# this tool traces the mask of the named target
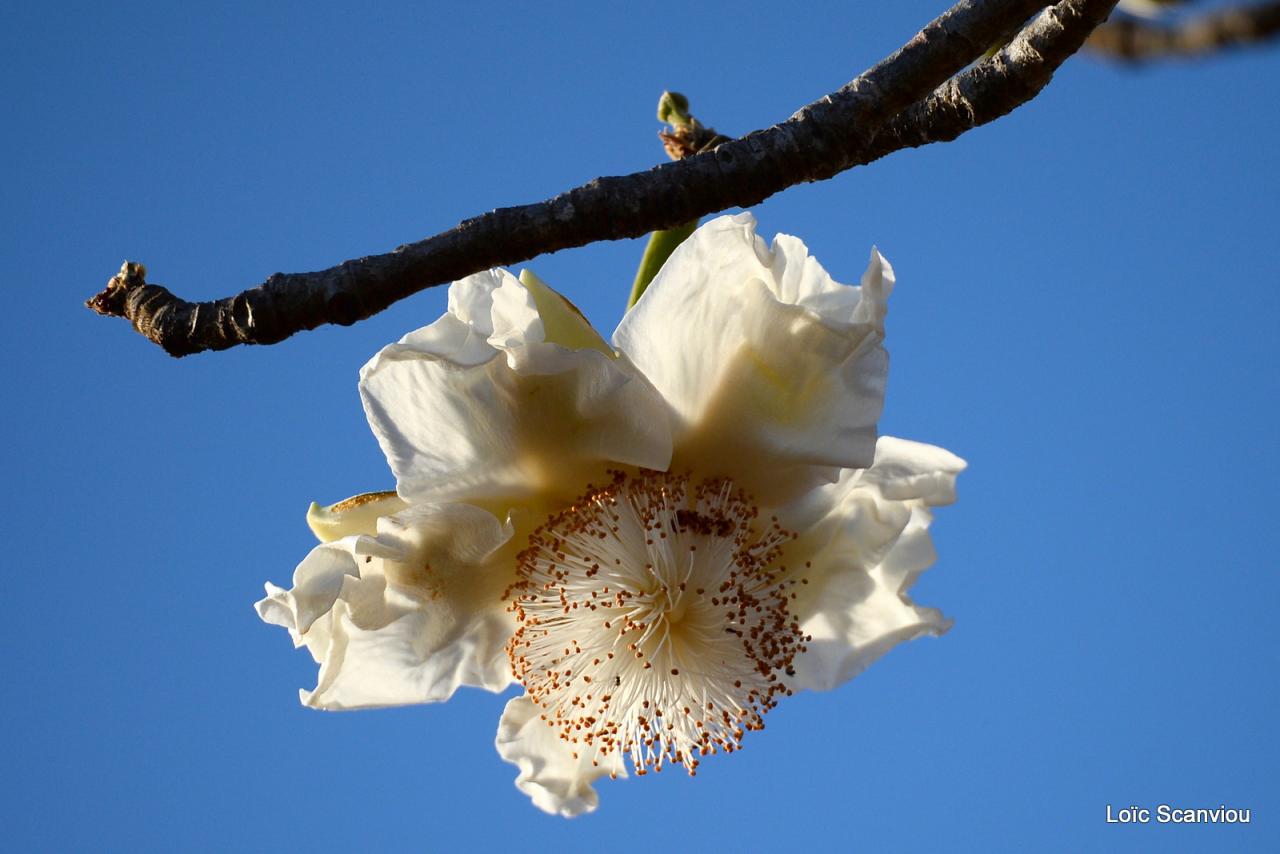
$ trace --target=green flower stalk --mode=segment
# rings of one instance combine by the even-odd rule
[[[714,147],[728,139],[705,127],[689,112],[688,97],[676,92],[664,91],[658,103],[657,118],[670,126],[672,130],[659,132],[667,154],[675,161]],[[628,310],[635,305],[657,273],[678,245],[691,235],[700,221],[696,219],[669,229],[652,232],[640,263],[627,304]]]

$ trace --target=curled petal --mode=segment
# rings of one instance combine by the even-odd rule
[[[399,495],[412,502],[449,500],[490,501],[542,495],[572,481],[575,490],[613,462],[662,469],[670,463],[671,445],[668,409],[658,394],[628,360],[594,346],[575,347],[548,341],[538,303],[548,307],[548,322],[561,341],[590,345],[590,340],[563,299],[538,282],[540,298],[505,271],[490,271],[452,285],[449,314],[378,353],[362,370],[360,388],[368,419],[396,476]]]
[[[499,691],[512,681],[503,647],[513,628],[500,594],[511,581],[510,527],[482,509],[466,505],[420,505],[378,520],[378,537],[353,537],[316,547],[295,573],[295,589],[287,592],[268,584],[268,597],[257,605],[264,620],[289,627],[297,644],[305,643],[321,666],[316,690],[300,694],[305,705],[334,710],[441,701],[463,684]]]
[[[690,465],[730,476],[759,496],[777,497],[780,482],[792,479],[794,494],[813,482],[813,467],[863,468],[871,464],[887,374],[887,357],[881,343],[886,302],[894,282],[891,266],[874,250],[860,288],[835,283],[798,239],[780,234],[771,249],[755,234],[756,221],[746,213],[718,218],[704,225],[677,249],[615,333],[614,342],[658,388],[677,414],[675,467]]]
[[[796,659],[793,687],[827,691],[856,676],[897,644],[926,634],[941,635],[952,623],[936,609],[916,606],[906,594],[918,574],[933,563],[935,557],[927,529],[931,516],[922,506],[915,506],[907,525],[886,555],[883,564],[867,569],[832,572],[821,592],[821,603],[800,626],[811,637],[805,653]]]
[[[571,817],[595,810],[598,805],[598,795],[591,784],[600,777],[610,773],[616,777],[627,777],[622,761],[614,754],[608,759],[593,760],[591,747],[582,746],[575,758],[574,747],[562,740],[558,732],[541,720],[538,707],[525,696],[509,700],[501,718],[495,744],[501,758],[519,768],[515,786],[532,799],[535,806],[548,813]]]
[[[933,508],[955,502],[955,484],[957,476],[967,465],[963,460],[945,449],[922,443],[885,436],[878,439],[873,465],[866,469],[845,469],[840,471],[836,480],[814,489],[779,510],[785,526],[802,534],[799,551],[812,552],[822,551],[868,567],[877,564],[904,528],[909,518],[913,500]]]
[[[320,542],[332,542],[346,536],[365,534],[376,534],[378,517],[389,516],[409,506],[393,492],[386,491],[360,494],[328,506],[322,506],[312,502],[307,512],[306,519],[309,527]]]
[[[329,627],[328,616],[340,594],[347,576],[359,576],[358,568],[366,558],[395,559],[404,557],[401,552],[368,536],[353,536],[313,548],[295,570],[292,589],[286,590],[269,582],[265,584],[267,596],[254,605],[263,622],[287,628],[296,646],[306,645],[318,662],[328,644]]]
[[[861,472],[860,485],[864,487],[874,486],[885,499],[901,501],[917,499],[929,506],[941,506],[953,503],[956,499],[955,485],[957,476],[966,466],[965,460],[942,448],[918,442],[885,436],[878,439],[875,460],[872,467]]]
[[[807,562],[808,584],[794,606],[803,631],[812,637],[806,653],[796,658],[794,687],[826,690],[849,680],[898,643],[925,634],[942,634],[951,624],[939,611],[914,605],[907,592],[921,572],[933,563],[935,556],[928,531],[932,516],[929,508],[955,501],[955,477],[964,467],[964,461],[940,448],[884,436],[879,440],[874,465],[868,470],[843,470],[838,481],[816,491],[779,512],[789,526],[802,532],[790,553],[790,560]]]

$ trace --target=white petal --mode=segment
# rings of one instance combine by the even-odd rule
[[[898,643],[925,634],[942,634],[951,624],[938,610],[916,606],[907,595],[918,574],[933,563],[935,556],[927,528],[932,518],[929,508],[955,501],[955,479],[965,462],[941,448],[883,436],[878,444],[874,466],[868,470],[842,471],[840,480],[779,511],[785,525],[802,532],[789,554],[789,560],[807,560],[811,565],[806,574],[810,581],[794,606],[803,631],[813,638],[795,662],[794,687],[826,690],[847,681]]]
[[[875,485],[886,499],[897,500],[919,499],[931,507],[954,503],[956,477],[966,466],[965,461],[943,448],[918,442],[885,436],[878,440],[873,466],[862,473],[863,486]]]
[[[313,655],[320,659],[315,645],[320,635],[325,636],[320,648],[327,646],[328,628],[328,615],[340,593],[345,579],[359,574],[357,568],[365,557],[396,558],[402,554],[370,537],[352,536],[339,541],[314,547],[294,571],[292,590],[286,590],[268,582],[265,586],[268,596],[255,604],[256,610],[265,622],[287,628],[297,647],[307,643]],[[317,629],[314,625],[318,620],[322,623]]]
[[[545,334],[533,295],[520,285],[507,270],[493,269],[469,277],[453,284],[449,291],[448,315],[452,315],[468,325],[476,336],[483,335],[491,347],[502,348],[526,341],[544,341]]]
[[[495,744],[500,757],[520,768],[515,784],[521,791],[530,796],[535,806],[548,813],[570,817],[595,810],[598,805],[598,795],[591,784],[600,777],[611,773],[619,777],[627,776],[622,762],[617,757],[594,764],[589,749],[583,749],[575,759],[570,745],[559,738],[559,734],[541,719],[538,707],[525,696],[512,698],[507,704],[500,722]]]
[[[790,530],[802,532],[804,550],[813,551],[823,548],[852,558],[867,566],[876,564],[907,523],[913,499],[932,507],[954,503],[956,476],[967,466],[964,461],[945,449],[918,442],[885,436],[879,438],[872,467],[865,469],[843,469],[835,481],[814,489],[779,510],[784,525]]]
[[[416,505],[394,516],[378,519],[378,537],[353,537],[315,548],[295,573],[295,590],[283,591],[268,585],[269,596],[257,606],[264,620],[289,627],[297,643],[305,643],[322,666],[315,691],[300,693],[307,706],[337,710],[446,700],[460,684],[499,691],[512,681],[504,646],[513,629],[502,593],[513,578],[512,529],[482,509],[465,505]]]
[[[875,250],[861,287],[842,286],[831,279],[798,239],[780,234],[770,250],[755,233],[755,220],[747,213],[707,222],[676,250],[614,335],[614,345],[628,355],[665,397],[679,418],[674,467],[690,466],[731,476],[754,492],[753,473],[768,470],[772,481],[798,467],[862,468],[871,464],[887,372],[887,357],[882,345],[885,303],[893,284],[892,269]]]
[[[671,444],[668,410],[661,398],[629,361],[591,347],[575,349],[546,341],[532,292],[503,270],[455,283],[450,293],[450,314],[382,351],[361,371],[360,389],[369,421],[397,478],[398,493],[410,501],[511,499],[561,489],[567,499],[612,462],[664,469],[670,462]],[[566,308],[557,309],[554,327],[563,332]]]
[[[806,643],[807,651],[795,660],[794,688],[829,690],[849,680],[899,643],[927,634],[940,635],[952,625],[937,609],[916,606],[906,594],[916,576],[933,562],[934,555],[927,531],[930,515],[919,505],[912,510],[911,520],[885,556],[885,563],[867,570],[851,567],[831,574],[820,593],[821,604],[801,625],[803,631],[813,639]]]
[[[511,682],[510,669],[503,647],[512,630],[499,609],[471,616],[464,622],[446,607],[364,580],[367,592],[348,591],[334,608],[328,653],[322,663],[316,690],[299,692],[304,705],[330,710],[346,710],[445,701],[463,684],[500,692]],[[367,606],[361,616],[357,603],[363,597]]]

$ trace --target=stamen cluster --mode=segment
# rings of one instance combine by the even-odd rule
[[[536,530],[518,560],[519,582],[508,592],[519,626],[507,647],[514,671],[545,719],[573,748],[575,758],[585,752],[595,763],[628,755],[638,775],[679,762],[693,775],[702,756],[739,749],[745,731],[763,729],[763,715],[790,691],[782,681],[807,639],[789,610],[796,583],[808,583],[779,564],[782,544],[795,537],[774,520],[760,526],[758,506],[727,479],[708,479],[691,486],[689,476],[644,470],[637,474],[614,473],[609,485],[593,489]]]

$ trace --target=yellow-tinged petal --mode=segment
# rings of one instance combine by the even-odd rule
[[[615,351],[599,334],[576,306],[527,269],[521,271],[519,279],[532,295],[544,327],[546,341],[572,349],[594,349],[612,357],[616,357]]]
[[[382,516],[389,516],[407,508],[408,504],[393,491],[384,491],[360,494],[328,506],[321,506],[314,502],[310,504],[306,517],[308,526],[321,543],[332,542],[347,536],[362,534],[373,535],[377,533],[377,519]]]

